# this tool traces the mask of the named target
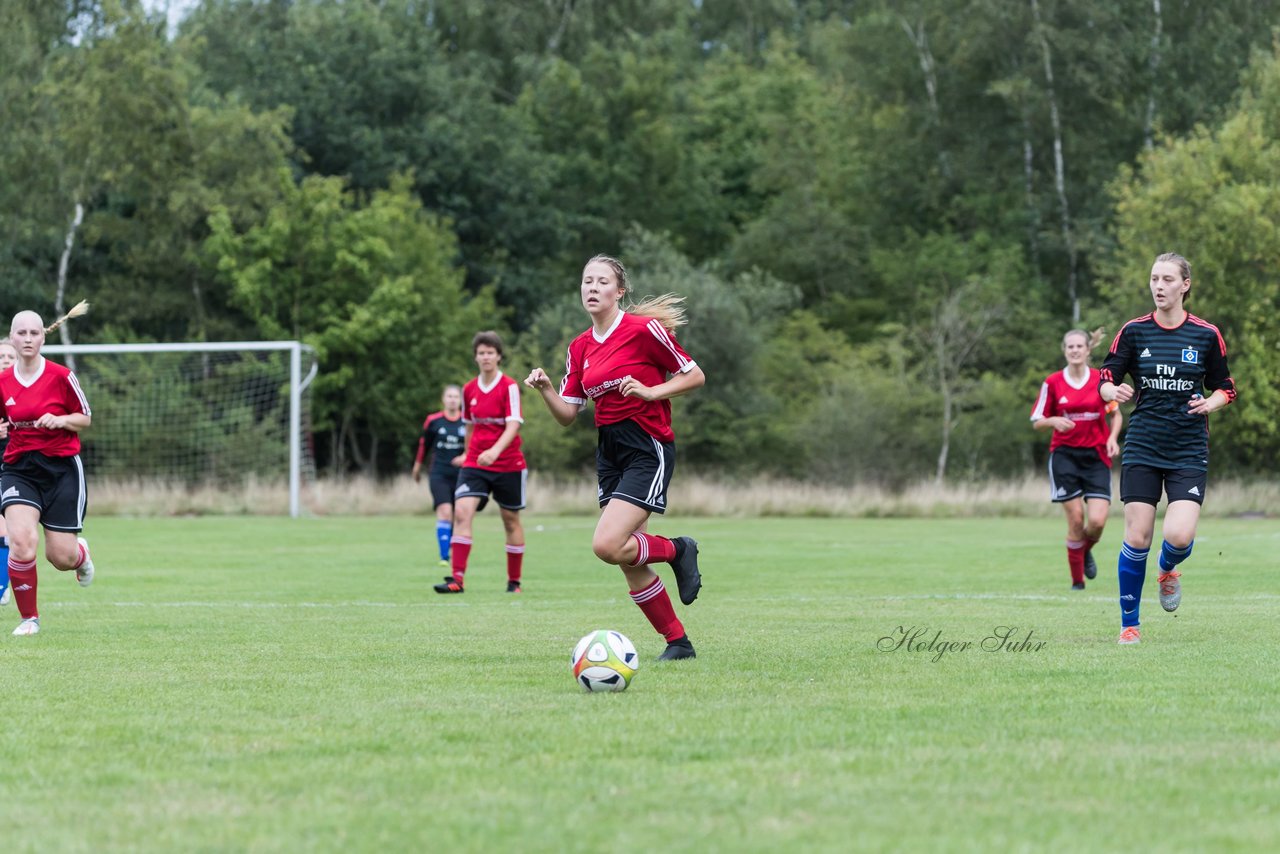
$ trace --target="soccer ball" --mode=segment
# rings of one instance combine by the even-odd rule
[[[627,688],[639,667],[638,655],[631,641],[619,632],[610,630],[597,630],[585,636],[577,643],[572,656],[572,669],[576,681],[588,692],[620,692]]]

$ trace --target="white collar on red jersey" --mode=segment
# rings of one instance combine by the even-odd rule
[[[13,372],[15,377],[20,384],[28,388],[38,381],[42,375],[45,368],[46,362],[43,356],[39,357],[39,367],[31,377],[26,377],[19,371],[19,364],[15,362],[13,366]]]
[[[620,310],[617,316],[607,331],[601,336],[595,332],[594,325],[592,328],[592,334],[597,343],[603,343],[621,323],[626,313]]]
[[[503,375],[500,369],[496,373],[493,382],[486,387],[482,376],[477,376],[477,385],[482,392],[486,394],[490,392],[500,381]]]
[[[1078,390],[1082,389],[1087,385],[1092,374],[1092,368],[1086,366],[1085,375],[1078,384],[1073,380],[1069,368],[1063,368],[1062,374],[1066,383],[1072,388]]]

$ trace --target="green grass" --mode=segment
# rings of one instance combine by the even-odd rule
[[[1069,592],[1061,520],[661,520],[655,531],[694,534],[702,541],[704,592],[697,604],[679,610],[700,654],[696,661],[657,665],[662,643],[627,597],[620,576],[590,556],[591,518],[529,518],[525,594],[507,596],[497,520],[483,516],[465,596],[436,597],[432,522],[426,518],[316,519],[93,519],[88,530],[100,575],[88,591],[41,564],[42,634],[26,640],[7,636],[17,612],[6,607],[0,646],[0,817],[6,851],[434,851],[1263,850],[1280,837],[1280,674],[1280,602],[1273,581],[1280,526],[1276,521],[1205,520],[1184,576],[1184,601],[1176,618],[1160,611],[1149,576],[1142,645],[1118,648],[1114,569],[1119,519],[1099,547],[1100,578],[1084,593]],[[567,658],[578,636],[603,626],[625,632],[641,650],[641,671],[623,695],[587,695],[573,684]],[[901,626],[976,646],[947,654],[876,649]],[[1045,644],[1039,650],[984,652],[977,645],[1001,625]]]

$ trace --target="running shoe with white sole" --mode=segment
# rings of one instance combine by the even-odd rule
[[[1162,573],[1158,576],[1160,604],[1166,612],[1174,612],[1179,606],[1181,597],[1180,580],[1180,573],[1175,570],[1167,573]]]
[[[15,629],[12,633],[15,636],[29,636],[37,634],[40,630],[38,618],[26,618]]]
[[[82,587],[87,587],[93,582],[95,571],[93,562],[90,556],[89,549],[87,542],[84,538],[80,537],[76,541],[85,549],[85,557],[83,563],[75,571],[78,582]]]

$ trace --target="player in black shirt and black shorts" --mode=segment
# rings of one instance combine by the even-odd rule
[[[1183,305],[1191,290],[1190,264],[1181,255],[1169,253],[1158,256],[1151,270],[1150,287],[1156,310],[1127,323],[1116,336],[1100,372],[1099,391],[1104,401],[1136,401],[1122,455],[1121,498],[1125,506],[1125,535],[1118,563],[1122,628],[1119,644],[1139,643],[1139,609],[1148,553],[1153,538],[1156,510],[1162,491],[1168,497],[1159,562],[1160,603],[1166,611],[1177,610],[1181,595],[1178,565],[1190,555],[1207,483],[1209,414],[1233,402],[1237,393],[1228,367],[1225,341],[1215,326],[1187,312]],[[1131,376],[1133,385],[1123,381]]]
[[[466,428],[462,418],[462,392],[460,386],[451,384],[444,387],[441,398],[444,408],[428,415],[424,422],[412,470],[413,480],[419,482],[425,457],[430,453],[431,459],[428,478],[437,520],[436,532],[440,566],[449,567],[450,549],[453,527],[453,509],[454,494],[461,465],[464,460]]]

